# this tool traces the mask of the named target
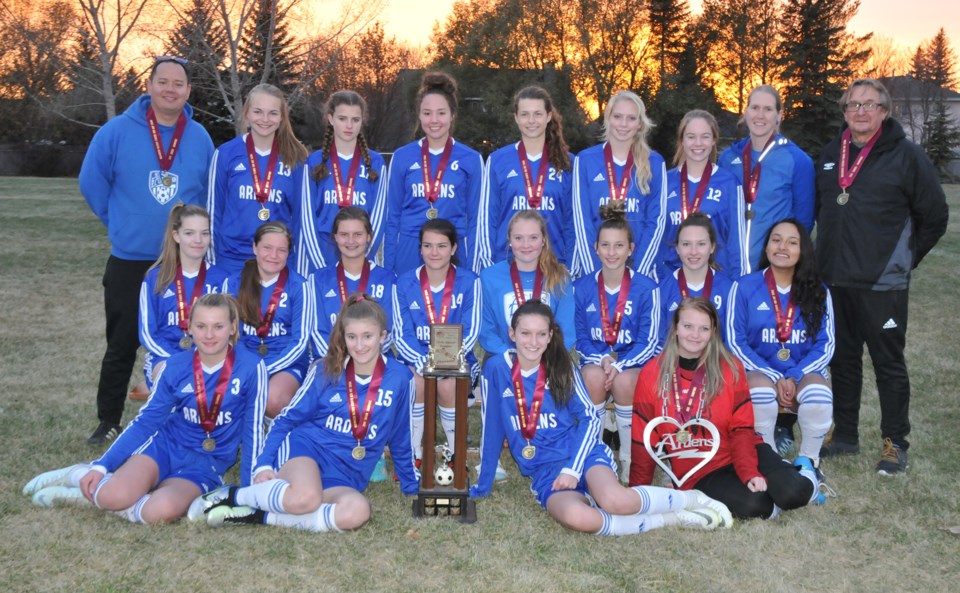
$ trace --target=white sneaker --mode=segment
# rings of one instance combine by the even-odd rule
[[[495,482],[503,481],[507,479],[508,475],[499,460],[495,472]],[[479,463],[475,468],[477,475],[480,475],[481,466]]]
[[[688,506],[686,510],[697,510],[706,508],[714,511],[720,517],[721,522],[717,527],[728,528],[732,527],[734,520],[731,513],[725,504],[709,497],[699,490],[691,490],[688,494],[693,495],[694,499],[692,503],[688,502]]]
[[[24,486],[22,491],[24,495],[30,496],[45,488],[52,486],[73,486],[69,481],[70,474],[76,469],[82,467],[89,467],[89,464],[76,464],[66,467],[57,469],[42,473],[34,477]]]
[[[718,513],[711,509],[707,508],[702,508],[694,510],[686,510],[676,511],[673,513],[678,521],[678,527],[685,529],[708,530],[713,530],[720,526],[723,521]]]
[[[259,510],[248,506],[232,506],[222,505],[212,508],[206,515],[206,522],[209,527],[216,528],[234,524],[254,524],[260,522],[257,517]],[[262,512],[260,514],[262,518]]]
[[[205,516],[211,508],[221,505],[229,505],[231,501],[231,488],[237,488],[228,484],[214,489],[198,497],[193,501],[188,509],[186,517],[189,522],[193,524],[201,523],[205,521]]]
[[[83,495],[80,488],[63,486],[50,486],[37,491],[32,497],[32,502],[34,505],[46,508],[52,508],[56,506],[91,506],[91,504]]]

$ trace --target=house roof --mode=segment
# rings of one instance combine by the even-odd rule
[[[893,100],[898,101],[928,99],[932,96],[942,92],[942,99],[949,102],[960,102],[960,93],[939,86],[927,81],[920,80],[910,75],[900,75],[902,76],[884,77],[879,79],[887,88]]]

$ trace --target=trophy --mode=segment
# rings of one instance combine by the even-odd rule
[[[423,366],[424,388],[424,430],[422,447],[423,455],[420,469],[421,475],[420,489],[417,498],[413,503],[413,513],[414,517],[447,516],[455,518],[464,523],[476,522],[476,511],[475,502],[469,499],[469,488],[467,466],[468,396],[471,385],[471,375],[465,359],[466,352],[463,346],[463,326],[459,324],[432,324],[430,330],[431,339],[427,359]],[[445,453],[440,469],[436,467],[436,440],[437,382],[439,378],[452,378],[456,383],[455,408],[455,435],[452,477],[447,466],[450,457]]]

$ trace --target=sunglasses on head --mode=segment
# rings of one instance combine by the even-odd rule
[[[170,62],[176,63],[182,66],[186,66],[190,61],[186,59],[181,57],[175,56],[166,55],[162,56],[155,56],[154,58],[155,64]]]

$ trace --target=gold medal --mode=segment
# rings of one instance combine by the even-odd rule
[[[184,350],[186,350],[190,348],[192,344],[192,338],[188,335],[184,335],[179,341],[179,347]]]
[[[161,182],[164,187],[168,187],[172,186],[173,180],[171,175],[165,173],[162,177]]]
[[[360,461],[360,460],[364,459],[366,452],[364,446],[358,445],[352,449],[352,457],[356,460]]]
[[[208,437],[202,441],[202,446],[203,450],[209,452],[213,452],[216,448],[216,443],[215,439]]]
[[[749,209],[745,211],[745,219],[747,220],[751,220],[754,218],[755,214],[754,210],[750,209]]]
[[[270,211],[266,208],[264,207],[259,210],[257,215],[260,221],[265,221],[269,220],[270,216]]]
[[[850,194],[845,191],[844,190],[837,198],[837,203],[842,206],[843,205],[847,204],[849,200],[849,195]]]
[[[522,449],[522,457],[525,459],[530,460],[534,458],[536,454],[536,447],[529,444]]]
[[[777,358],[781,361],[785,362],[790,359],[790,350],[784,347],[779,350],[777,354]]]
[[[691,432],[685,429],[681,429],[676,432],[676,439],[678,444],[683,445],[689,442],[691,438]]]
[[[257,350],[259,355],[262,356],[266,356],[268,352],[268,348],[266,344],[265,343],[261,341],[260,345],[259,345]]]
[[[436,219],[438,216],[438,209],[431,207],[426,212],[426,217],[431,220]]]

